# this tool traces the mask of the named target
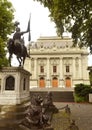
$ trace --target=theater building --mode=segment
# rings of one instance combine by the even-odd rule
[[[30,47],[30,59],[28,58],[26,58],[24,68],[29,71],[32,75],[30,78],[30,86],[33,87],[46,88],[50,88],[54,87],[59,88],[63,87],[64,88],[71,88],[75,86],[75,84],[83,83],[84,84],[89,84],[89,76],[87,68],[88,66],[88,53],[87,48],[84,47],[81,49],[77,47],[72,47],[73,43],[71,38],[67,37],[59,38],[61,37],[41,37],[35,42],[31,42]]]

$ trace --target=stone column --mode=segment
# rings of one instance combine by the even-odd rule
[[[75,65],[75,57],[73,57],[73,63],[71,67],[72,67],[71,70],[73,77],[74,80],[76,78],[76,74]]]
[[[82,66],[83,78],[84,80],[88,80],[89,79],[89,75],[87,69],[87,65],[88,67],[87,62],[87,56],[83,56],[82,59]]]
[[[50,58],[47,58],[47,81],[46,86],[49,87],[50,87],[50,68],[49,63],[50,65]]]
[[[81,61],[81,56],[79,59],[79,78],[82,79],[82,70],[81,72],[82,68]]]
[[[29,61],[29,69],[30,71],[28,72],[32,72],[31,63],[31,58]]]
[[[38,78],[37,77],[37,58],[34,58],[34,79]]]
[[[34,77],[36,86],[38,86],[37,79],[38,79],[37,76],[37,58],[34,58]]]
[[[63,87],[63,61],[62,57],[60,57],[60,61],[59,72],[60,76],[59,74],[59,87]]]
[[[31,65],[31,57],[30,59],[28,58],[27,57],[24,65],[24,68],[28,71],[32,72]]]

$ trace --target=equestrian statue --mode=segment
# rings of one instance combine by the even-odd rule
[[[21,38],[23,35],[24,34],[29,32],[30,31],[29,28],[29,26],[26,31],[21,32],[19,26],[18,28],[19,22],[17,22],[15,23],[16,29],[16,30],[13,36],[13,38],[9,39],[7,43],[7,46],[9,54],[9,63],[11,67],[11,59],[13,54],[15,54],[19,63],[19,66],[23,66],[25,61],[26,56],[27,57],[30,57],[27,51],[27,47],[26,49],[24,38]]]

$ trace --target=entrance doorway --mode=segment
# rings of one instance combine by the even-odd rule
[[[52,80],[52,87],[58,87],[58,80],[55,76]]]
[[[71,87],[71,79],[72,78],[68,77],[65,79],[65,83],[66,87]]]
[[[45,86],[45,81],[43,77],[41,77],[39,81],[39,87],[44,88]]]

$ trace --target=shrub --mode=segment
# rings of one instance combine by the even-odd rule
[[[80,100],[80,102],[87,101],[88,101],[88,97],[89,93],[92,93],[92,89],[90,85],[78,84],[77,83],[74,89],[75,93],[74,91],[75,95],[74,94],[75,98],[75,101],[79,102]]]
[[[84,97],[80,97],[75,94],[74,97],[75,102],[85,102],[85,101]]]

